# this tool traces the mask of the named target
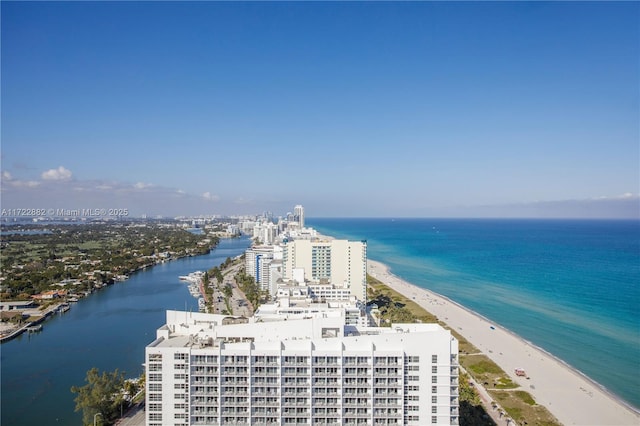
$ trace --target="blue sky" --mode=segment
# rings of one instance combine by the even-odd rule
[[[127,208],[135,215],[283,213],[302,203],[310,216],[640,217],[639,78],[640,5],[636,2],[484,2],[242,3],[220,2],[1,2],[2,52],[2,208]]]

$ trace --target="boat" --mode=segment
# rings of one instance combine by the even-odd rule
[[[36,325],[30,326],[26,328],[30,333],[37,332],[41,331],[43,328],[42,324],[38,324]]]
[[[70,310],[70,305],[66,303],[59,306],[59,312],[64,313]]]
[[[202,271],[196,271],[187,275],[179,276],[180,281],[186,281],[186,282],[199,284],[199,283],[202,279],[205,273]]]
[[[189,285],[189,290],[190,294],[194,297],[198,297],[201,296],[199,288],[199,285],[195,283],[193,283]]]

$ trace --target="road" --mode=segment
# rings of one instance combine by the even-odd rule
[[[142,403],[137,404],[126,412],[122,418],[118,420],[115,424],[117,426],[145,426],[145,406],[144,402],[140,402]]]

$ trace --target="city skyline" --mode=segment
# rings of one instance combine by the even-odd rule
[[[303,204],[309,217],[585,217],[640,218],[639,31],[637,3],[545,3],[541,2],[471,3],[378,3],[70,2],[66,3],[2,2],[2,208],[65,209],[127,209],[132,216],[220,215],[291,211],[294,205]]]

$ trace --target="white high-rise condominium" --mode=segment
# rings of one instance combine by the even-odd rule
[[[245,268],[247,275],[252,276],[259,285],[262,290],[267,290],[272,294],[269,269],[270,269],[270,265],[274,258],[274,246],[255,246],[246,250],[245,255]]]
[[[349,288],[354,296],[362,302],[366,302],[366,291],[367,245],[366,241],[335,240],[294,240],[285,244],[283,248],[283,279],[292,280],[295,269],[304,269],[306,279],[312,282],[327,282],[338,287]]]
[[[300,228],[304,228],[304,209],[302,205],[296,205],[294,208],[294,218],[298,223]]]
[[[156,339],[146,347],[146,426],[179,425],[408,425],[458,425],[458,342],[448,331],[436,324],[395,324],[391,327],[379,328],[348,326],[340,316],[315,317],[299,320],[235,324],[231,318],[220,315],[167,311],[167,324],[158,329]]]

